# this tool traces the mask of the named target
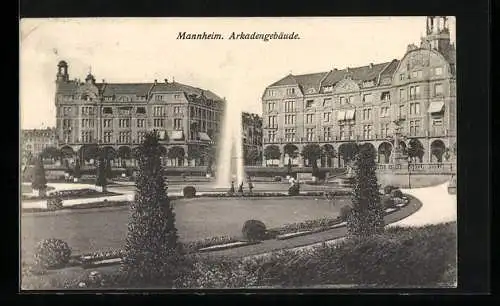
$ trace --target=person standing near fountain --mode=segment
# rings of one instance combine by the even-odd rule
[[[249,192],[252,193],[253,188],[253,184],[249,175],[248,180],[248,184]]]
[[[242,181],[239,186],[238,190],[238,194],[239,193],[243,195],[243,181]]]
[[[231,181],[230,193],[233,194],[235,193],[235,190],[234,181]]]

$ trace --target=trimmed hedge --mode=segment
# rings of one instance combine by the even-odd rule
[[[266,228],[265,224],[261,221],[257,220],[247,220],[244,224],[242,229],[242,233],[244,238],[250,241],[260,241],[265,239],[266,237]]]
[[[187,186],[183,188],[183,196],[186,198],[192,198],[196,197],[196,191],[195,187],[191,186]]]
[[[36,248],[34,258],[35,256],[35,265],[41,268],[49,269],[53,268],[57,268],[63,266],[69,262],[71,254],[71,250],[69,246],[65,241],[59,239],[51,238],[40,241]]]

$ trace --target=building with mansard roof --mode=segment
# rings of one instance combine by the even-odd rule
[[[451,39],[446,17],[440,16],[427,16],[426,36],[421,39],[420,47],[410,43],[402,58],[381,63],[302,75],[294,75],[290,74],[268,86],[262,96],[263,122],[263,147],[277,146],[282,154],[279,160],[264,161],[265,165],[285,165],[290,157],[283,150],[287,144],[293,145],[299,153],[306,144],[317,143],[324,149],[338,153],[346,142],[370,143],[378,153],[377,159],[378,163],[391,163],[395,138],[403,152],[408,152],[409,147],[422,149],[410,151],[419,153],[409,156],[418,162],[440,162],[449,157],[446,151],[456,145],[456,51]],[[322,157],[321,166],[338,166],[343,164],[342,154],[336,154],[336,157]],[[302,165],[306,162],[299,155],[291,162]]]
[[[141,142],[147,131],[155,130],[159,133],[165,161],[168,165],[203,165],[207,162],[205,156],[197,154],[217,140],[225,101],[211,91],[173,81],[169,81],[145,83],[118,83],[96,82],[95,77],[89,72],[84,82],[69,79],[69,64],[62,60],[58,65],[55,100],[57,113],[56,132],[60,147],[67,157],[73,156],[87,160],[93,155],[84,153],[95,152],[98,146],[113,156],[126,160],[133,156],[134,150]]]

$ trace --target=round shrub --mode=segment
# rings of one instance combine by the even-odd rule
[[[396,189],[397,188],[391,185],[388,185],[384,187],[384,194],[391,194],[392,190]]]
[[[265,239],[266,235],[266,228],[265,224],[261,221],[257,220],[247,220],[244,224],[242,230],[243,237],[248,240],[253,241],[259,241]]]
[[[187,186],[183,188],[183,196],[186,198],[192,198],[196,196],[196,191],[195,187],[191,186]]]
[[[52,268],[59,267],[68,263],[71,255],[71,250],[69,246],[65,241],[59,239],[51,238],[40,241],[37,246],[35,252],[35,262],[39,267],[46,268]]]
[[[403,192],[402,194],[401,190],[397,189],[393,189],[395,190],[392,190],[390,194],[391,194],[391,197],[396,198],[402,198],[403,196]]]
[[[344,221],[348,221],[347,220],[352,211],[352,207],[349,205],[345,205],[341,207],[340,212],[340,219]]]
[[[55,210],[62,209],[63,207],[63,203],[62,199],[58,196],[56,196],[56,197],[48,199],[47,202],[47,209],[50,210]]]
[[[274,176],[273,179],[274,182],[281,182],[282,181],[282,177],[280,176]]]
[[[387,195],[385,195],[381,197],[381,201],[384,209],[390,208],[394,208],[396,203],[395,202],[393,198]]]

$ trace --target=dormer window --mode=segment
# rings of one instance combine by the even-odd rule
[[[290,95],[294,95],[295,93],[295,88],[288,88],[287,90],[287,94]]]
[[[155,98],[156,101],[163,101],[163,95],[156,95]]]
[[[314,105],[314,100],[307,100],[306,103],[306,108],[312,108]]]
[[[327,86],[323,87],[323,92],[327,93],[328,92],[332,92],[333,90],[333,86]]]
[[[177,99],[175,100],[180,99],[180,94],[175,94],[174,97],[174,99]]]

